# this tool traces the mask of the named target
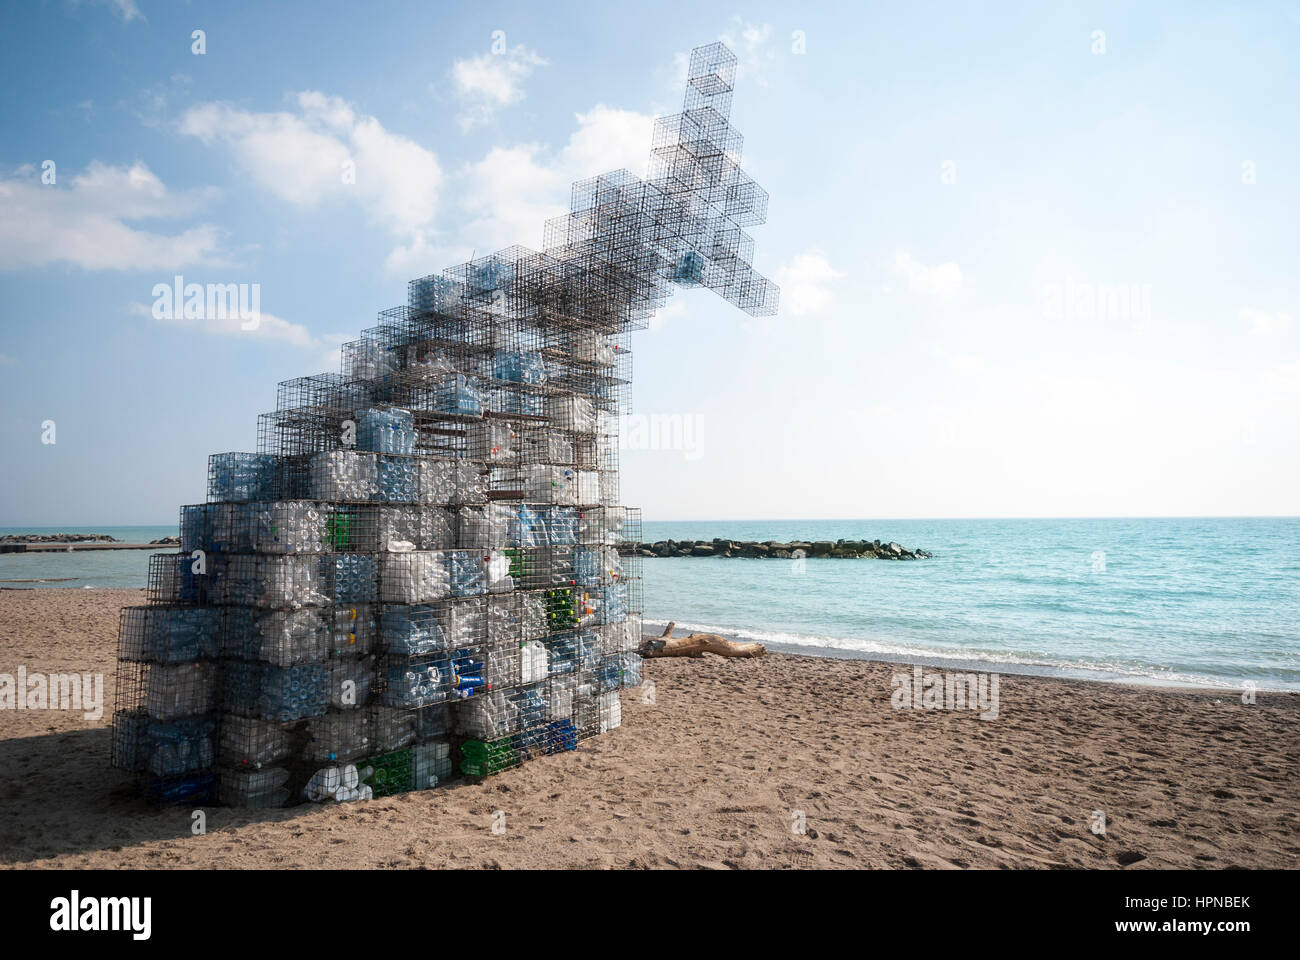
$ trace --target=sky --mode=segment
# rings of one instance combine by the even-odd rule
[[[653,519],[1298,515],[1300,511],[1300,100],[1300,4],[716,3],[563,3],[294,3],[49,0],[5,4],[0,15],[0,446],[0,526],[174,523],[180,505],[204,500],[208,453],[256,450],[256,415],[275,408],[277,381],[339,367],[339,346],[406,299],[406,281],[515,243],[540,247],[543,220],[566,210],[570,182],[616,168],[645,172],[652,118],[679,110],[689,49],[722,38],[741,59],[731,119],[745,137],[744,167],[771,195],[767,224],[753,228],[756,268],[782,286],[779,315],[752,319],[703,289],[684,290],[633,340],[634,396],[621,459],[623,499]],[[251,332],[236,322],[156,318],[154,287],[184,282],[258,285],[262,322]]]

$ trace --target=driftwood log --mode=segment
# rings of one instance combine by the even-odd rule
[[[684,657],[701,658],[705,652],[725,657],[751,658],[765,656],[766,650],[762,644],[751,642],[735,642],[715,634],[694,633],[678,638],[670,637],[676,623],[670,621],[660,638],[644,639],[639,651],[643,658],[668,657]]]

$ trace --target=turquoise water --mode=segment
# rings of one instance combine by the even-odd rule
[[[655,626],[672,619],[680,626],[760,640],[777,648],[829,655],[993,665],[996,669],[1135,681],[1238,687],[1248,679],[1263,689],[1300,690],[1300,519],[895,520],[644,523],[644,539],[883,539],[934,551],[934,559],[921,561],[837,560],[647,559],[643,563],[647,623]],[[143,587],[149,551],[106,551],[36,555],[0,555],[0,578],[75,577],[69,587]],[[175,527],[64,528],[60,531],[105,533],[131,543],[176,534]],[[0,533],[58,531],[0,528]]]
[[[665,621],[813,653],[864,655],[879,659],[974,662],[1019,671],[1105,679],[1234,687],[1251,680],[1261,689],[1300,690],[1300,519],[1223,519],[927,520],[644,523],[644,539],[883,539],[933,551],[934,559],[919,561],[808,559],[803,561],[685,558],[644,560],[647,634]]]

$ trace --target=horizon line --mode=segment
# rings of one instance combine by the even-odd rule
[[[843,522],[848,523],[914,521],[990,521],[1035,520],[1207,520],[1229,519],[1290,520],[1300,519],[1300,514],[1180,514],[1158,515],[1099,514],[1095,515],[951,516],[846,517],[733,517],[698,519],[685,518],[657,519],[642,518],[643,523],[782,523],[809,522]],[[63,527],[179,527],[179,523],[174,521],[161,523],[132,523],[110,522],[82,523],[0,523],[0,529],[18,530]]]

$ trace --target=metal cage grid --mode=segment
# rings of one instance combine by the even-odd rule
[[[211,802],[254,807],[361,800],[495,773],[530,759],[566,751],[621,724],[620,690],[640,684],[641,569],[625,545],[641,541],[640,513],[619,505],[618,421],[628,410],[632,372],[629,332],[644,328],[678,287],[704,286],[751,315],[774,314],[779,291],[753,269],[754,242],[746,231],[766,218],[768,195],[739,167],[743,140],[728,120],[737,58],[720,43],[693,51],[682,111],[654,124],[647,178],[617,171],[574,183],[568,213],[545,222],[541,251],[515,246],[409,281],[407,303],[379,312],[376,324],[342,346],[340,370],[282,381],[274,410],[258,417],[256,452],[217,453],[209,458],[206,502],[181,507],[181,551],[151,556],[146,605],[122,611],[112,763],[140,776],[144,795],[155,802]]]

